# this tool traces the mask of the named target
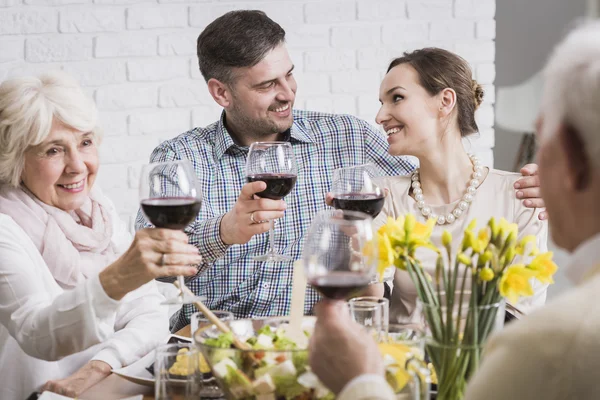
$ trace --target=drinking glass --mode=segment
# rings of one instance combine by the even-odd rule
[[[296,161],[292,147],[289,142],[255,142],[250,147],[246,165],[246,172],[247,182],[261,181],[267,183],[267,188],[263,191],[255,194],[260,197],[277,200],[281,199],[290,193],[294,187],[297,179],[297,168]],[[270,250],[264,255],[253,257],[254,260],[263,261],[290,261],[294,258],[276,253],[274,243],[274,221],[270,220],[269,238],[270,246]]]
[[[202,195],[200,186],[192,166],[188,160],[146,164],[142,169],[139,189],[141,209],[146,217],[155,227],[171,229],[182,230],[196,219],[201,207]],[[180,295],[174,298],[169,299],[163,304],[176,305],[193,303],[198,298],[184,295],[180,289]],[[185,287],[184,276],[177,276],[178,282],[181,288]]]
[[[353,298],[348,301],[350,314],[353,320],[370,331],[377,340],[387,339],[389,323],[389,301],[384,298],[369,296],[359,297]]]
[[[375,182],[375,178],[379,175],[376,167],[372,164],[365,164],[356,166],[337,169],[334,172],[331,191],[333,196],[333,207],[339,209],[362,212],[367,214],[374,218],[381,212],[384,204],[384,191]]]
[[[210,367],[200,352],[199,356],[200,362],[200,372],[202,373],[203,385],[200,394],[200,398],[222,398],[224,395],[211,372]],[[196,312],[191,315],[191,329],[192,338],[197,330],[208,326],[212,326],[214,324],[201,312]],[[230,321],[234,320],[234,315],[230,311],[212,311],[220,320],[227,324]]]
[[[157,347],[155,355],[154,371],[155,377],[155,399],[160,400],[173,400],[178,398],[186,400],[199,399],[202,388],[202,378],[199,367],[199,349],[195,348],[192,343],[175,343],[162,345]]]
[[[372,218],[366,214],[357,212],[338,210],[323,210],[316,215],[308,231],[304,246],[302,258],[308,282],[324,296],[328,298],[340,300],[358,292],[371,282],[375,273],[377,262],[377,246],[372,224]]]

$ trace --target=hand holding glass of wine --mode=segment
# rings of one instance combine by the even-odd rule
[[[182,230],[195,220],[200,210],[202,197],[201,190],[192,165],[186,160],[180,160],[144,165],[140,177],[140,202],[141,208],[148,221],[158,228]],[[190,304],[199,298],[184,295],[182,290],[179,297],[167,300],[164,304]],[[181,289],[185,285],[183,276],[177,276],[178,282]]]
[[[378,258],[376,238],[372,225],[372,218],[366,214],[358,212],[338,210],[325,210],[318,213],[313,220],[307,234],[302,257],[308,282],[324,296],[331,299],[342,300],[359,292],[371,283],[375,274]]]
[[[297,168],[296,161],[292,147],[289,142],[255,142],[250,147],[246,165],[246,176],[248,182],[262,181],[266,183],[267,187],[264,191],[255,194],[260,197],[277,200],[280,200],[291,192],[295,185],[297,178]],[[270,250],[264,255],[253,257],[254,260],[263,261],[289,261],[294,259],[288,256],[276,254],[274,244],[274,221],[270,220],[269,240],[270,244]]]
[[[334,208],[344,210],[364,212],[374,218],[381,212],[384,204],[384,191],[375,183],[375,179],[378,175],[376,167],[372,164],[361,165],[337,169],[334,172],[332,186],[331,190],[333,198],[332,204]]]

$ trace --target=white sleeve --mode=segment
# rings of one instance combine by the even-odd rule
[[[71,354],[79,352],[107,339],[114,333],[115,317],[119,303],[106,295],[96,275],[71,290],[62,291],[55,282],[41,256],[25,232],[8,216],[0,215],[0,322],[18,343],[23,351],[29,355],[43,360],[54,361]]]
[[[168,307],[160,304],[166,300],[159,292],[154,281],[152,281],[128,294],[121,300],[115,323],[115,334],[103,344],[103,348],[91,359],[106,362],[114,369],[131,364],[151,351],[158,345],[164,342],[169,333]]]

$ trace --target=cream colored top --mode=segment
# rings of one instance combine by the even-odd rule
[[[538,219],[539,210],[527,208],[517,199],[513,184],[520,176],[519,174],[491,169],[485,179],[480,185],[468,210],[452,224],[435,227],[431,238],[434,244],[441,247],[441,236],[444,230],[448,230],[453,236],[454,255],[462,240],[463,232],[473,219],[477,219],[477,230],[483,228],[491,217],[498,219],[503,217],[510,222],[517,223],[519,230],[519,238],[529,235],[536,235],[538,248],[543,252],[547,251],[547,223]],[[414,214],[419,222],[425,221],[413,197],[409,197],[410,176],[383,177],[381,184],[389,190],[383,209],[374,222],[376,229],[384,224],[389,216],[394,218],[410,213]],[[394,275],[392,295],[390,306],[390,321],[395,322],[403,322],[412,316],[417,298],[416,288],[406,271],[396,270]],[[547,285],[534,281],[533,285],[535,293],[532,297],[521,299],[517,305],[522,311],[526,312],[545,303]],[[437,255],[431,250],[419,249],[416,255],[430,275],[434,276]],[[456,206],[458,201],[450,204],[437,206],[428,204],[437,215],[448,215]]]

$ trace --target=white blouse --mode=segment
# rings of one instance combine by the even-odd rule
[[[526,208],[516,196],[513,183],[520,178],[519,174],[490,169],[488,175],[480,185],[468,210],[452,224],[438,225],[434,228],[431,238],[436,246],[442,247],[441,237],[444,230],[448,230],[453,236],[453,254],[455,254],[462,240],[464,230],[473,219],[477,219],[477,231],[485,226],[491,217],[498,219],[503,217],[510,222],[517,223],[519,230],[519,239],[528,235],[536,235],[537,245],[542,252],[547,251],[547,223],[538,219],[539,210]],[[389,190],[383,209],[374,222],[376,229],[384,224],[389,216],[395,218],[410,213],[414,214],[418,221],[425,222],[425,217],[422,216],[414,198],[409,196],[409,192],[411,181],[410,176],[383,177],[381,184]],[[390,307],[390,321],[395,322],[404,322],[411,317],[414,310],[417,296],[416,289],[407,271],[395,270]],[[547,285],[532,280],[535,293],[532,297],[521,299],[517,306],[527,313],[536,307],[545,303]],[[416,255],[425,269],[431,276],[435,276],[435,265],[437,256],[432,250],[418,249]],[[456,206],[458,201],[450,204],[434,206],[428,204],[436,215],[448,215]]]
[[[50,380],[66,378],[90,360],[100,360],[106,362],[114,369],[134,362],[162,343],[169,334],[167,308],[159,304],[165,299],[158,291],[155,283],[151,282],[128,294],[118,302],[112,299],[104,292],[97,275],[77,287],[67,290],[62,289],[53,278],[38,250],[24,231],[8,215],[0,214],[0,399],[5,400],[23,400]],[[112,208],[111,215],[114,225],[113,241],[132,240],[125,227]]]

